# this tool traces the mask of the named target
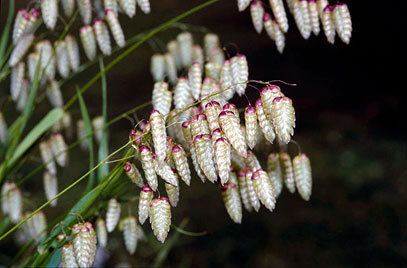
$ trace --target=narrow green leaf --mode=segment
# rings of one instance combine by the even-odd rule
[[[48,268],[60,267],[59,266],[59,265],[61,261],[61,249],[56,249],[58,250],[55,250],[50,260],[46,266]]]
[[[104,71],[104,65],[103,60],[100,56],[99,59],[99,63],[101,72],[103,73],[101,81],[102,87],[102,108],[103,126],[102,139],[99,146],[98,155],[98,160],[99,162],[107,157],[108,153],[108,139],[107,116],[107,86],[106,75]],[[109,172],[109,165],[106,163],[99,167],[97,171],[98,177],[98,181],[102,181]]]
[[[1,36],[0,43],[0,56],[1,62],[0,66],[2,65],[5,60],[4,55],[7,46],[10,33],[11,25],[14,17],[14,13],[15,7],[14,0],[10,0],[9,3],[9,8],[8,12],[7,19],[5,26],[3,29],[2,38]]]

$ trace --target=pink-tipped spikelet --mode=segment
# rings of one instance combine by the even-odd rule
[[[208,179],[209,181],[214,182],[217,180],[217,176],[215,166],[213,151],[212,145],[211,136],[210,134],[198,134],[198,135],[194,137],[194,145],[197,157],[198,162],[203,172]]]
[[[248,81],[249,77],[249,73],[247,60],[245,56],[241,54],[239,54],[231,58],[231,73],[233,80],[233,85],[235,86],[235,90],[238,95],[241,96],[245,93],[245,91]]]
[[[248,152],[247,156],[244,160],[245,164],[245,166],[251,170],[256,170],[261,169],[261,166],[259,161],[254,153],[250,150],[248,150]]]
[[[168,90],[169,86],[166,82],[156,82],[154,85],[152,96],[152,101],[153,107],[154,109],[159,111],[164,117],[166,117],[170,111],[172,100],[172,92]]]
[[[239,155],[243,157],[247,157],[247,150],[246,145],[245,136],[240,127],[239,120],[232,111],[222,111],[219,115],[219,122],[222,129],[226,137],[229,141],[234,149],[238,152]]]
[[[67,35],[65,39],[67,49],[68,53],[70,67],[72,71],[76,72],[78,69],[80,65],[79,47],[76,40],[73,36],[69,35]]]
[[[324,32],[328,42],[332,44],[335,42],[335,26],[333,16],[333,12],[334,6],[328,5],[323,9],[321,16],[321,23],[323,27]]]
[[[269,0],[270,5],[272,9],[274,17],[275,17],[278,24],[281,29],[284,33],[288,31],[289,26],[288,25],[288,21],[287,17],[282,0]]]
[[[97,42],[100,50],[101,50],[104,55],[110,55],[112,50],[111,45],[111,43],[109,33],[107,27],[103,21],[98,19],[94,21],[93,27],[96,37]]]
[[[90,24],[92,19],[92,7],[91,0],[77,0],[78,9],[81,16],[84,24]]]
[[[81,267],[91,267],[95,259],[96,253],[96,248],[97,240],[95,231],[92,224],[89,221],[84,223],[79,223],[73,226],[72,231],[74,237],[73,240],[73,245],[74,253],[77,263]]]
[[[283,188],[283,185],[282,172],[280,164],[279,155],[275,153],[270,153],[267,160],[267,169],[268,175],[275,191],[276,198],[279,196]]]
[[[250,200],[247,186],[246,181],[246,171],[244,170],[240,170],[238,173],[237,180],[238,178],[238,186],[241,199],[242,202],[246,210],[250,212],[253,210]]]
[[[266,87],[262,88],[260,95],[263,108],[267,118],[271,123],[272,121],[272,112],[273,100],[277,97],[283,97],[284,95],[281,91],[279,87],[275,85],[267,85]]]
[[[153,198],[153,190],[147,185],[149,184],[145,184],[142,188],[139,196],[138,211],[138,215],[140,223],[143,224],[145,221],[149,216],[149,209],[150,203]]]
[[[221,70],[220,77],[220,81],[222,93],[223,98],[227,100],[231,99],[233,96],[235,92],[235,87],[233,81],[231,63],[228,59],[223,64]]]
[[[166,182],[173,185],[174,186],[178,186],[178,181],[177,176],[167,162],[164,161],[160,162],[154,159],[154,167],[157,175],[158,175]]]
[[[190,184],[191,176],[187,158],[186,154],[182,147],[179,145],[174,145],[172,148],[172,157],[174,161],[176,169],[181,179],[189,186]]]
[[[145,176],[146,179],[148,184],[154,192],[156,190],[158,186],[157,175],[154,166],[154,162],[152,153],[150,149],[147,145],[141,145],[139,148],[140,155],[140,159]]]
[[[42,0],[40,1],[41,5],[41,11],[43,20],[48,29],[52,30],[55,28],[58,16],[58,0]]]
[[[90,25],[85,25],[87,26],[83,26],[80,30],[80,37],[83,48],[85,52],[86,57],[90,60],[92,60],[96,57],[97,51],[97,46],[95,36],[93,29]]]
[[[201,114],[194,115],[191,121],[190,128],[191,133],[192,137],[193,137],[199,134],[209,134],[210,132],[209,125],[207,121],[207,118],[205,114],[199,113]]]
[[[190,67],[188,71],[188,78],[190,89],[191,95],[195,98],[193,99],[198,100],[200,96],[201,92],[202,80],[202,69],[199,63],[193,63]]]
[[[128,17],[132,18],[136,13],[136,0],[118,0],[118,3],[120,7]]]
[[[125,39],[123,31],[118,19],[117,16],[113,10],[109,9],[105,9],[105,17],[110,29],[114,39],[116,43],[119,47],[124,47],[125,45]]]
[[[320,31],[319,16],[317,2],[316,0],[307,0],[308,2],[308,11],[311,24],[312,32],[316,35],[318,35]]]
[[[136,166],[132,163],[130,162],[126,162],[123,168],[126,174],[130,179],[130,180],[138,186],[141,187],[143,187],[144,183],[143,182],[142,176],[140,172]]]
[[[275,138],[275,133],[273,127],[273,126],[267,118],[264,109],[261,99],[258,99],[255,104],[257,117],[259,124],[260,128],[262,131],[266,140],[270,142],[272,144]]]
[[[245,109],[245,119],[246,137],[247,143],[250,149],[254,148],[257,142],[258,138],[258,124],[257,120],[256,109],[252,106],[249,104]]]
[[[234,183],[232,182],[228,182],[221,186],[222,195],[225,206],[228,213],[231,219],[236,223],[241,223],[242,217],[242,206],[239,194],[238,186]]]
[[[56,64],[59,75],[63,78],[67,78],[69,75],[70,71],[69,62],[69,58],[65,41],[61,40],[62,41],[56,41],[54,44],[55,53],[56,59]]]
[[[167,237],[170,228],[171,222],[171,209],[169,201],[167,197],[163,197],[152,200],[150,204],[150,223],[154,234],[161,243],[164,243]]]
[[[216,163],[217,168],[220,179],[221,184],[223,185],[227,182],[229,181],[230,175],[229,177],[231,165],[231,147],[229,143],[226,139],[221,137],[215,141],[214,147],[214,151]]]
[[[106,227],[108,232],[112,232],[114,230],[118,223],[120,218],[121,210],[121,206],[119,202],[114,198],[110,199],[107,206],[106,219]]]
[[[166,157],[166,136],[167,138],[166,131],[165,122],[162,114],[157,110],[153,110],[150,115],[151,133],[154,146],[154,150],[158,161],[163,161]]]
[[[209,128],[211,132],[220,127],[219,124],[218,117],[221,110],[220,104],[216,101],[209,101],[205,106],[205,110],[204,110],[208,123]]]
[[[295,191],[295,184],[294,173],[291,158],[289,154],[285,152],[280,152],[279,156],[280,160],[280,162],[283,178],[284,181],[287,189],[292,193],[296,192]]]
[[[250,8],[251,16],[253,25],[257,33],[261,33],[261,32],[263,28],[263,21],[264,9],[261,1],[256,0],[251,3]]]
[[[294,133],[295,123],[295,112],[294,108],[292,104],[292,100],[287,97],[278,97],[274,98],[271,110],[271,116],[274,129],[279,140],[284,144],[289,144],[291,137]]]
[[[261,204],[260,205],[260,201],[253,184],[252,177],[253,173],[251,170],[247,169],[245,174],[246,180],[247,194],[252,208],[253,208],[257,213],[260,208]]]
[[[312,178],[310,161],[308,157],[304,154],[300,154],[293,158],[293,167],[296,187],[299,193],[304,200],[308,201],[311,195],[312,187]]]
[[[73,244],[70,242],[68,242],[62,247],[61,252],[61,267],[66,268],[74,268],[79,267],[76,260],[74,251]]]
[[[274,189],[273,189],[266,171],[260,169],[256,171],[255,171],[252,176],[252,181],[254,189],[259,199],[264,206],[271,211],[273,211],[276,203]]]
[[[117,17],[118,13],[118,0],[103,0],[103,7],[105,12],[105,16],[107,15],[106,12],[106,10],[111,10]]]

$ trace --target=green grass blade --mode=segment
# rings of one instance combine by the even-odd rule
[[[108,129],[106,125],[107,125],[107,85],[106,76],[104,72],[103,73],[104,68],[104,64],[102,59],[100,56],[99,60],[100,70],[102,71],[103,75],[101,80],[102,88],[102,107],[103,127],[102,125],[103,130],[102,139],[99,146],[98,153],[98,160],[99,162],[107,157],[108,153]],[[108,164],[104,164],[98,168],[97,173],[98,177],[98,181],[102,181],[106,176],[109,172],[109,166]]]
[[[8,12],[7,19],[5,26],[3,29],[3,32],[0,41],[0,58],[2,62],[6,60],[4,58],[5,54],[5,51],[7,46],[10,33],[11,25],[14,17],[14,13],[15,7],[14,0],[10,0],[9,3],[9,8]],[[2,65],[1,63],[0,67]]]

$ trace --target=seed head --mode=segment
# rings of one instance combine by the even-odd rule
[[[245,136],[240,127],[239,120],[232,111],[222,111],[219,115],[219,122],[222,129],[226,137],[229,141],[234,149],[238,152],[239,155],[243,157],[247,157],[247,150],[246,145]]]
[[[242,217],[242,206],[237,185],[236,184],[231,182],[226,182],[221,188],[223,200],[227,211],[232,220],[236,223],[241,223]]]
[[[280,160],[281,167],[282,169],[283,179],[287,188],[291,193],[295,193],[295,188],[294,173],[291,158],[288,153],[284,152],[280,152],[279,156]]]
[[[252,176],[252,180],[254,189],[259,199],[264,206],[271,211],[273,211],[275,204],[276,203],[274,190],[267,174],[264,170],[260,169],[256,171],[255,171]]]
[[[308,201],[310,197],[312,189],[312,178],[310,161],[308,157],[304,154],[300,154],[293,158],[293,166],[295,182],[298,191],[301,196],[304,200]]]
[[[150,204],[150,223],[154,234],[160,242],[164,243],[169,231],[171,223],[171,209],[169,201],[167,197],[160,197],[162,198],[153,199]]]
[[[84,223],[79,223],[73,226],[72,231],[74,237],[73,241],[73,245],[74,253],[77,263],[81,267],[91,267],[95,259],[96,253],[96,245],[97,243],[96,234],[92,224],[89,221]]]
[[[143,187],[144,183],[143,182],[142,176],[140,172],[136,166],[132,163],[130,162],[126,162],[123,168],[126,174],[130,179],[130,180],[138,186],[141,187]]]
[[[123,31],[119,21],[115,12],[111,9],[105,9],[105,17],[110,29],[114,39],[116,43],[119,47],[124,47],[125,43],[125,39]],[[116,3],[116,0],[112,1],[112,2]]]
[[[214,145],[214,151],[216,163],[216,165],[220,179],[221,184],[223,185],[227,182],[228,182],[230,177],[231,161],[231,148],[230,143],[224,138],[222,137],[217,139]]]
[[[57,178],[55,174],[52,174],[47,171],[45,171],[43,175],[43,185],[45,194],[48,201],[52,200],[58,193],[58,183]],[[55,199],[49,204],[53,207],[55,207],[57,204],[57,199]]]
[[[177,172],[183,181],[189,186],[190,184],[191,177],[188,162],[185,151],[183,149],[180,145],[174,145],[172,148],[172,157],[174,161],[176,168]]]
[[[110,38],[108,30],[105,24],[102,20],[98,19],[97,18],[94,22],[93,27],[96,37],[97,42],[100,49],[104,55],[111,55],[111,49],[112,51]]]
[[[255,28],[256,32],[260,34],[263,28],[263,19],[264,9],[261,1],[256,0],[252,2],[250,6],[250,11],[253,24],[254,28]]]
[[[267,169],[268,175],[275,191],[276,198],[279,196],[281,192],[283,187],[283,183],[282,172],[279,157],[279,155],[275,153],[270,153],[268,157],[267,164]]]
[[[93,60],[95,58],[97,53],[97,49],[95,35],[93,29],[90,25],[85,25],[87,26],[83,26],[80,30],[80,37],[85,54],[89,60]]]
[[[108,232],[112,232],[115,228],[116,227],[118,222],[119,222],[121,211],[121,206],[119,202],[115,199],[113,198],[109,200],[107,208],[106,217],[106,224],[107,230]]]
[[[96,222],[97,240],[99,244],[102,247],[107,247],[108,235],[105,222],[102,218],[98,218]]]
[[[154,192],[157,188],[158,184],[156,172],[154,168],[154,163],[152,153],[150,149],[147,145],[140,145],[139,148],[140,155],[140,159],[145,176],[146,179],[148,184]]]
[[[153,190],[147,185],[149,184],[145,184],[142,188],[139,196],[138,213],[140,223],[143,224],[145,221],[149,216],[149,209],[150,203],[153,198]]]

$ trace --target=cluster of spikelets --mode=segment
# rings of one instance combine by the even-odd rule
[[[336,32],[344,43],[349,44],[352,32],[352,25],[351,16],[348,7],[345,3],[339,2],[335,4],[329,4],[328,0],[287,0],[286,2],[289,10],[293,17],[302,37],[307,40],[311,34],[318,35],[320,32],[321,26],[329,43],[334,44]],[[239,11],[244,11],[249,5],[252,21],[256,32],[260,34],[264,28],[269,37],[274,41],[279,52],[282,53],[285,46],[285,38],[284,34],[287,33],[289,27],[287,15],[283,0],[269,0],[269,7],[266,2],[258,0],[237,0]],[[271,14],[265,10],[271,7]]]

